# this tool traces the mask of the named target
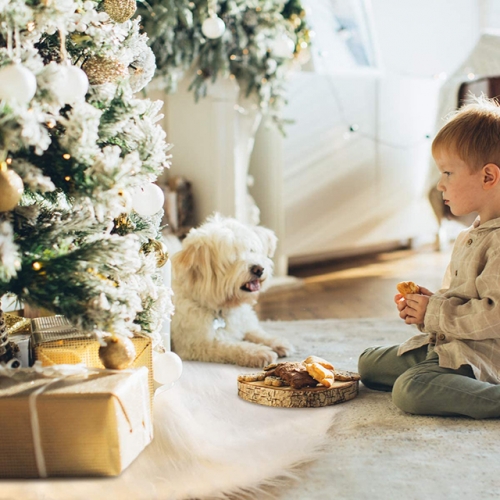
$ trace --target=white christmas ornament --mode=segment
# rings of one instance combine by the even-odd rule
[[[37,86],[36,78],[30,70],[20,64],[16,63],[4,67],[0,69],[0,99],[14,99],[22,103],[28,103],[34,96],[36,92]]]
[[[226,26],[223,20],[216,15],[212,15],[212,16],[206,19],[202,24],[202,33],[208,38],[212,39],[216,39],[222,36],[225,31]]]
[[[179,379],[182,373],[182,360],[178,355],[172,352],[159,353],[153,350],[153,369],[154,379],[156,383],[166,387],[164,388],[166,389],[172,386],[175,381]]]
[[[289,37],[285,35],[282,35],[276,39],[273,43],[271,48],[272,52],[276,57],[285,58],[289,58],[293,57],[295,46],[293,40]]]
[[[161,188],[153,183],[152,183],[136,188],[132,196],[132,208],[139,214],[145,216],[150,216],[155,214],[163,208],[164,200],[164,194]]]
[[[73,104],[84,99],[88,90],[89,84],[87,76],[85,72],[79,68],[71,65],[61,65],[59,69],[59,77],[53,88],[54,92],[59,98],[63,102],[66,104]]]

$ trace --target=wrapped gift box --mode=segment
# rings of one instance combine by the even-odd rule
[[[60,364],[75,364],[82,363],[89,367],[98,368],[104,368],[99,356],[99,342],[94,338],[84,334],[71,325],[67,319],[61,316],[37,318],[32,320],[32,338],[35,360],[40,360],[43,366],[48,366]],[[152,348],[151,338],[142,336],[136,336],[131,339],[135,347],[136,355],[132,368],[138,368],[144,366],[148,368],[149,372],[148,378],[151,403],[154,395]]]
[[[152,426],[148,392],[148,374],[145,367],[134,370],[113,371],[109,370],[91,370],[87,374],[87,369],[82,365],[70,368],[81,370],[78,374],[48,376],[33,369],[3,370],[0,374],[0,414],[2,418],[2,450],[0,454],[0,478],[19,478],[65,476],[112,476],[120,474],[152,440]],[[65,367],[53,367],[60,371]]]

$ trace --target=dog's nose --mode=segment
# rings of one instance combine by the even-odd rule
[[[255,265],[250,269],[252,274],[260,278],[262,275],[264,271],[264,268],[258,265]]]

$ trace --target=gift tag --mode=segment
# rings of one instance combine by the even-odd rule
[[[221,317],[218,317],[213,320],[213,326],[214,330],[216,330],[220,328],[225,328],[226,324],[225,320]]]

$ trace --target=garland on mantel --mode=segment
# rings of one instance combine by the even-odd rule
[[[188,70],[195,70],[189,88],[193,91],[196,100],[206,95],[208,83],[221,78],[235,79],[246,96],[254,95],[261,110],[271,116],[281,129],[283,124],[281,112],[286,101],[285,90],[285,81],[288,71],[295,65],[306,59],[310,40],[310,33],[305,20],[305,12],[299,0],[280,1],[272,0],[230,0],[217,3],[212,0],[143,0],[138,2],[138,10],[142,18],[143,27],[150,39],[150,44],[155,54],[159,84],[169,93],[175,92],[180,79],[187,75]]]

